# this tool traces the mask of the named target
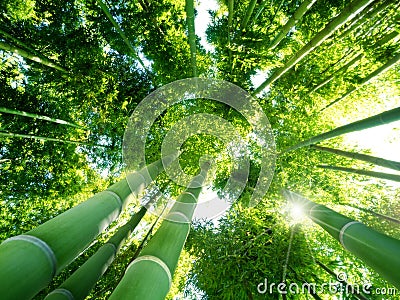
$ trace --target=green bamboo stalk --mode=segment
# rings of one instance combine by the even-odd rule
[[[344,205],[367,213],[375,216],[382,219],[398,224],[400,224],[400,220],[392,217],[390,216],[384,215],[376,212],[369,209],[364,208],[350,204],[342,204]]]
[[[194,5],[194,1],[192,0],[186,0],[185,11],[186,9],[186,18],[188,29],[188,37],[190,49],[190,57],[193,77],[197,77],[197,72],[196,51],[196,43],[195,26]]]
[[[331,81],[332,81],[334,77],[341,74],[345,72],[352,66],[357,62],[363,57],[363,54],[358,54],[346,64],[344,65],[331,75],[329,76],[320,83],[314,88],[309,92],[311,93],[315,92],[327,84]]]
[[[130,262],[131,263],[137,258],[142,250],[145,246],[148,240],[151,236],[154,228],[163,214],[168,205],[168,202],[164,207],[162,211],[154,222],[137,248]]]
[[[313,50],[320,45],[328,38],[339,28],[347,22],[352,19],[353,19],[356,14],[360,12],[374,0],[353,0],[349,5],[345,7],[339,15],[326,25],[326,27],[315,35],[310,41],[291,58],[286,62],[284,66],[280,68],[275,72],[257,88],[254,90],[254,95],[261,93],[267,86],[273,83],[277,80],[288,71],[296,64],[309,54]]]
[[[228,27],[229,33],[232,29],[232,25],[234,10],[234,0],[228,0]]]
[[[70,300],[71,298],[75,300],[86,298],[90,291],[105,272],[114,260],[120,248],[136,227],[146,213],[147,209],[143,206],[138,212],[134,214],[128,222],[119,228],[117,232],[103,245],[76,271],[56,289],[50,293],[45,298],[45,300],[56,300],[60,299]]]
[[[0,107],[0,112],[17,115],[33,118],[44,120],[56,123],[70,126],[82,129],[86,129],[85,127],[71,123],[70,122],[55,118],[53,118],[46,116],[36,114],[18,110],[6,108],[4,107]]]
[[[102,145],[97,145],[83,142],[67,140],[60,139],[33,135],[21,134],[6,132],[0,132],[0,137],[18,138],[35,139],[35,140],[48,141],[58,142],[70,144],[83,145],[88,146],[103,147],[107,147]]]
[[[387,8],[391,3],[391,1],[383,1],[381,4],[376,6],[377,7],[372,6],[370,10],[365,10],[361,15],[357,16],[357,20],[343,33],[339,36],[339,40],[336,42],[339,42],[349,35],[350,33],[355,31],[362,26],[362,25],[371,20],[377,15]]]
[[[342,126],[316,136],[310,138],[304,141],[298,143],[286,149],[283,153],[286,153],[299,148],[320,142],[324,140],[348,133],[362,130],[386,124],[400,120],[400,107],[393,109],[371,117],[364,119]]]
[[[400,270],[400,240],[388,236],[378,232],[368,227],[361,223],[340,214],[324,206],[313,202],[297,194],[285,189],[284,194],[287,199],[302,206],[304,213],[314,222],[319,225],[333,237],[340,242],[345,249],[352,253],[363,261],[389,282],[400,289],[400,273],[393,270]]]
[[[322,165],[318,165],[317,167],[325,169],[335,170],[340,171],[358,174],[376,178],[384,179],[394,181],[400,182],[400,175],[393,174],[387,173],[370,171],[358,169],[336,166]]]
[[[178,198],[158,230],[142,251],[138,257],[129,265],[123,278],[114,291],[109,299],[112,300],[136,299],[141,300],[153,300],[164,299],[170,289],[172,278],[178,262],[179,257],[189,232],[193,213],[201,190],[201,186],[206,176],[209,164],[203,166],[202,171],[192,181],[187,189]]]
[[[168,166],[174,158],[171,156],[157,161],[138,171],[127,175],[126,179],[121,180],[102,192],[95,195],[89,199],[28,232],[25,234],[9,238],[0,245],[0,294],[3,300],[27,299],[31,298],[49,283],[53,277],[66,267],[70,263],[112,222],[116,219],[133,197],[139,195],[142,191],[163,169],[163,163]]]
[[[400,171],[400,162],[394,161],[372,156],[359,153],[348,152],[346,151],[315,145],[311,145],[310,148],[331,153],[346,157],[363,161],[387,168],[390,168],[397,171]]]
[[[30,53],[23,49],[6,43],[1,41],[0,42],[0,49],[7,51],[13,52],[23,57],[36,62],[55,69],[60,71],[64,73],[68,73],[68,71],[62,67],[56,64],[47,58],[43,57],[39,57],[35,55]]]
[[[101,0],[97,0],[98,3],[102,10],[119,34],[122,39],[129,49],[134,58],[137,59],[145,71],[149,73],[144,63],[137,53],[133,46],[126,36],[122,29],[112,16],[106,4]]]
[[[241,21],[240,31],[244,31],[247,27],[252,14],[254,10],[256,3],[257,5],[257,0],[250,0],[250,2],[247,8],[245,16],[242,22]]]
[[[228,51],[229,63],[231,66],[231,71],[230,71],[232,74],[233,68],[232,50],[231,46],[232,38],[231,34],[233,29],[232,27],[234,10],[234,0],[228,0]]]
[[[252,19],[252,24],[255,24],[256,22],[256,21],[261,14],[265,8],[268,2],[269,4],[269,1],[267,0],[263,0],[258,10]]]
[[[363,79],[360,83],[355,86],[353,86],[346,91],[346,93],[338,98],[331,102],[319,111],[320,112],[324,111],[325,110],[335,104],[344,99],[351,94],[356,91],[364,85],[368,83],[383,73],[384,73],[395,66],[400,60],[400,53],[391,58],[387,63],[386,63],[371,73]]]
[[[287,34],[290,30],[303,16],[312,6],[316,1],[317,0],[304,0],[294,13],[293,15],[286,23],[272,41],[269,46],[270,50],[273,50],[281,41]]]
[[[43,55],[36,50],[30,47],[20,40],[14,37],[1,29],[0,30],[0,34],[6,39],[11,40],[14,44],[26,49],[27,50],[34,54],[39,56],[44,57]]]

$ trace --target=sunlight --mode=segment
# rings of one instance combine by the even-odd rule
[[[298,223],[302,221],[305,217],[303,209],[301,205],[297,204],[293,204],[290,208],[290,215],[294,223]]]

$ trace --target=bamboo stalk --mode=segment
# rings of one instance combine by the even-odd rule
[[[74,124],[67,121],[61,120],[62,119],[53,118],[46,116],[36,114],[18,110],[6,108],[4,107],[0,107],[0,112],[17,115],[44,120],[56,123],[70,126],[82,129],[86,129],[86,128],[79,125]]]
[[[158,230],[141,252],[138,257],[129,265],[123,278],[114,291],[109,299],[112,300],[122,300],[126,299],[135,300],[153,300],[164,299],[170,289],[172,278],[178,262],[179,257],[189,232],[193,213],[201,190],[201,185],[205,178],[209,165],[202,168],[201,174],[194,177],[188,188],[178,197],[177,201],[171,209]]]
[[[362,25],[371,20],[377,15],[387,8],[391,3],[391,1],[383,1],[381,4],[371,8],[370,10],[366,10],[356,18],[359,19],[351,25],[346,31],[339,36],[339,40],[336,42],[339,42],[349,35],[351,32],[355,31],[362,26]]]
[[[40,57],[30,53],[21,48],[8,44],[4,42],[0,41],[0,49],[1,49],[15,53],[23,57],[49,67],[60,71],[64,73],[68,73],[68,71],[62,67],[56,64],[47,58],[43,57]]]
[[[60,299],[70,300],[69,295],[72,295],[74,300],[85,299],[90,292],[90,291],[105,272],[114,260],[120,248],[136,227],[146,213],[147,209],[143,206],[138,212],[134,214],[128,222],[119,228],[117,232],[103,245],[76,271],[56,289],[50,293],[45,298],[45,300],[62,300]]]
[[[51,279],[71,262],[112,222],[116,219],[133,197],[139,195],[142,191],[163,169],[163,160],[165,165],[169,165],[174,158],[172,156],[157,161],[138,171],[127,175],[127,178],[120,181],[111,186],[107,190],[97,194],[89,199],[26,233],[6,240],[0,246],[0,294],[3,300],[25,299],[31,298],[49,283]]]
[[[99,147],[107,147],[102,145],[97,145],[83,142],[67,140],[60,139],[33,135],[21,134],[6,132],[0,132],[0,137],[18,138],[35,139],[35,140],[48,141],[58,142],[70,144],[81,145]]]
[[[263,0],[258,10],[254,16],[252,20],[252,22],[254,25],[256,21],[261,14],[265,8],[266,6],[269,1],[267,0]]]
[[[297,194],[285,189],[284,194],[287,199],[302,206],[304,213],[314,222],[319,225],[333,237],[340,242],[345,249],[352,253],[363,261],[389,282],[400,289],[400,273],[392,270],[400,270],[400,240],[388,236],[372,229],[359,222],[355,221],[332,210],[323,205],[315,203]]]
[[[359,60],[363,58],[365,56],[362,54],[358,54],[346,64],[339,69],[320,83],[309,92],[312,93],[317,91],[317,90],[321,88],[328,83],[337,75],[341,74],[345,72],[353,65]],[[373,45],[374,49],[382,46],[397,37],[400,34],[395,30],[393,30],[393,31],[383,37],[377,42]],[[343,57],[347,57],[348,55],[347,54]]]
[[[336,128],[332,130],[310,138],[304,141],[298,143],[286,149],[283,153],[286,153],[299,148],[320,142],[324,140],[348,133],[362,130],[386,124],[400,120],[400,107],[398,107],[380,114],[373,116]]]
[[[357,206],[349,204],[342,204],[344,205],[370,214],[385,220],[398,224],[400,224],[400,220],[392,217],[390,216],[384,215],[373,211],[369,209],[364,208]]]
[[[374,0],[353,0],[349,5],[345,7],[339,15],[327,24],[325,28],[319,32],[301,49],[291,58],[285,63],[285,65],[277,70],[267,79],[258,87],[255,90],[253,94],[256,95],[260,93],[269,85],[273,83],[277,80],[288,71],[296,64],[309,54],[313,50],[320,45],[339,28],[344,24],[350,20],[353,19],[356,14],[360,12]]]
[[[280,31],[274,38],[268,47],[272,50],[276,47],[287,34],[290,30],[303,16],[312,6],[316,1],[317,0],[304,0],[294,13],[292,17],[285,24]]]
[[[320,165],[317,166],[320,168],[334,170],[352,173],[377,178],[383,179],[400,182],[400,175],[393,174],[387,173],[370,171],[366,170],[356,169],[338,166]]]
[[[249,21],[254,10],[256,3],[257,5],[257,0],[250,0],[250,2],[247,8],[245,16],[243,19],[242,23],[241,21],[240,31],[244,31],[248,25]]]
[[[126,36],[122,29],[112,16],[106,4],[101,0],[97,0],[98,3],[104,13],[117,31],[120,36],[131,52],[131,53],[135,59],[137,59],[145,71],[149,73],[144,63],[137,53],[133,46]]]
[[[192,70],[192,73],[193,77],[197,77],[197,72],[196,51],[197,51],[196,44],[195,25],[194,6],[194,1],[192,0],[186,0],[185,11],[186,9],[186,18],[188,29],[188,37],[190,49],[190,58]]]
[[[351,94],[356,91],[364,85],[368,83],[383,73],[384,73],[395,66],[400,60],[400,54],[397,54],[386,63],[371,73],[366,77],[358,84],[357,85],[352,87],[343,95],[331,102],[318,112],[322,112],[333,105],[344,99]]]
[[[341,150],[315,145],[311,145],[310,147],[317,150],[322,151],[328,152],[342,156],[367,162],[372,164],[381,166],[386,168],[390,168],[397,171],[400,171],[400,162],[389,160],[364,154],[358,153],[349,152]]]
[[[9,34],[1,29],[0,30],[0,34],[4,36],[6,39],[10,40],[15,44],[23,48],[24,48],[34,54],[38,56],[44,57],[46,56],[41,55],[38,51],[30,47],[23,42]]]
[[[320,83],[309,92],[311,93],[316,92],[316,91],[324,86],[334,79],[333,78],[337,75],[345,72],[358,61],[363,57],[363,54],[358,54],[346,64],[344,65],[331,75],[329,76]]]

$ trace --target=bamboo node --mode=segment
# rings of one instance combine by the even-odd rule
[[[345,245],[344,242],[344,235],[346,230],[351,226],[355,224],[361,224],[360,222],[356,221],[351,221],[347,223],[341,228],[339,235],[339,240],[343,247],[347,250],[348,250]]]
[[[182,212],[181,212],[175,211],[177,212],[172,212],[167,215],[166,215],[165,219],[172,222],[182,223],[191,223],[191,222],[187,216]],[[182,219],[179,220],[175,218],[174,220],[173,216],[178,216],[182,218]]]
[[[143,183],[147,183],[147,181],[143,174],[142,174],[139,172],[135,172],[135,173],[131,175],[133,175],[137,174],[138,175],[143,179]]]
[[[10,238],[4,241],[3,244],[14,241],[21,241],[26,242],[38,247],[45,255],[50,263],[50,264],[52,268],[52,272],[51,277],[55,277],[57,270],[57,260],[55,255],[53,251],[48,244],[39,238],[34,236],[28,235],[19,235]]]
[[[111,195],[117,200],[119,207],[119,213],[121,213],[123,204],[121,197],[116,193],[114,191],[108,190],[106,190],[102,192],[107,193]]]
[[[182,194],[183,196],[183,194],[187,194],[192,196],[197,203],[197,197],[192,193],[188,191],[184,191]]]
[[[57,288],[47,295],[46,298],[53,294],[57,294],[65,296],[68,300],[75,300],[75,298],[72,293],[72,292],[64,288]]]
[[[164,261],[157,257],[152,255],[145,255],[137,258],[128,266],[125,273],[127,273],[130,268],[136,263],[143,261],[151,261],[159,265],[165,272],[168,278],[169,282],[169,288],[171,287],[172,281],[172,277],[171,272],[169,268]]]
[[[320,206],[322,207],[322,205],[318,204],[316,204],[312,206],[309,211],[309,213],[311,216],[313,212],[315,208],[316,208]]]

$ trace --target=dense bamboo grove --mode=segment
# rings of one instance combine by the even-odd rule
[[[399,261],[399,159],[400,85],[399,2],[392,0],[293,1],[219,0],[214,1],[92,0],[3,0],[0,7],[0,299],[311,299],[397,299],[400,292]],[[328,283],[338,283],[342,289],[328,289]]]

